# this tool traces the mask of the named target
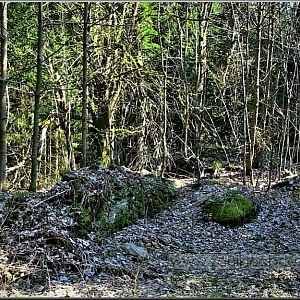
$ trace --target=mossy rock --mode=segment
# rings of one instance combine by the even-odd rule
[[[253,220],[257,214],[258,210],[258,204],[251,199],[247,197],[242,195],[239,191],[233,190],[227,190],[223,195],[213,196],[208,199],[204,204],[202,210],[205,220],[211,220],[220,224],[225,225],[232,227],[240,226]]]
[[[105,188],[109,187],[108,192],[102,197],[86,197],[86,201],[82,202],[80,195],[85,194],[84,184],[82,184],[83,188],[80,189],[75,186],[77,179],[72,181],[70,185],[73,189],[69,196],[74,200],[70,204],[81,211],[77,219],[77,225],[74,231],[74,236],[79,237],[83,237],[87,233],[92,231],[97,232],[97,236],[107,236],[125,227],[135,223],[139,219],[143,219],[150,218],[163,210],[168,208],[178,202],[180,193],[178,188],[174,186],[173,182],[164,178],[156,177],[152,175],[141,176],[133,173],[126,173],[121,184],[116,180],[117,176],[112,176],[106,175],[107,180]],[[99,184],[98,189],[104,186]],[[97,184],[94,184],[95,188],[97,188]]]

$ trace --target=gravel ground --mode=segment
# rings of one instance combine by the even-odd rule
[[[209,183],[197,186],[183,188],[181,201],[173,207],[156,215],[153,219],[140,221],[97,243],[91,240],[83,244],[82,251],[87,256],[85,261],[81,262],[80,271],[72,269],[70,265],[47,280],[47,284],[35,285],[35,291],[27,292],[25,282],[21,292],[20,282],[10,286],[10,291],[0,291],[0,296],[13,296],[36,295],[50,297],[203,297],[300,297],[300,243],[299,239],[300,213],[300,201],[292,196],[292,191],[280,189],[267,192],[257,191],[238,185],[221,185]],[[227,188],[237,188],[252,196],[259,202],[261,207],[257,218],[252,222],[237,228],[229,228],[216,223],[203,220],[201,213],[201,199],[208,193],[216,193]],[[127,247],[128,243],[134,248],[131,252]]]

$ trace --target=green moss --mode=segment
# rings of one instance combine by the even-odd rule
[[[220,171],[222,168],[222,163],[218,161],[213,161],[212,166],[214,171]]]
[[[228,168],[229,170],[233,171],[237,171],[242,169],[243,168],[239,165],[233,163],[229,163]]]
[[[186,184],[179,180],[177,180],[173,181],[173,183],[174,187],[179,188],[183,188]]]
[[[131,180],[123,181],[122,186],[112,181],[110,183],[109,193],[106,197],[97,199],[93,197],[89,197],[83,202],[78,195],[81,191],[75,188],[74,191],[72,207],[81,210],[77,220],[77,226],[74,231],[75,236],[82,236],[91,231],[97,232],[102,236],[107,236],[129,225],[134,224],[137,220],[150,217],[176,203],[179,195],[178,188],[175,187],[171,181],[151,175],[147,175],[138,180]],[[81,204],[75,202],[81,200]]]
[[[300,198],[300,190],[298,189],[297,189],[293,191],[293,196],[299,198]]]
[[[224,196],[214,196],[209,199],[204,205],[202,210],[206,219],[211,220],[224,225],[235,226],[239,226],[243,224],[252,220],[255,215],[257,211],[257,205],[250,199],[242,195],[241,195],[239,191],[231,190],[227,190]]]
[[[125,208],[123,208],[117,213],[114,224],[115,229],[121,229],[131,224],[132,222],[132,217],[129,210]]]
[[[134,223],[137,219],[151,217],[155,214],[167,208],[175,203],[178,195],[178,191],[171,182],[165,179],[149,175],[146,180],[141,181],[140,184],[134,185],[127,185],[121,189],[114,191],[114,199],[121,201],[127,200],[127,207],[120,209],[116,215],[113,223],[116,230],[122,229],[122,228]]]
[[[293,198],[296,204],[300,205],[300,189],[295,189],[292,194],[293,196]]]

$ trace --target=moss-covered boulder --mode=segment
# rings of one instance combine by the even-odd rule
[[[245,223],[249,222],[256,216],[258,209],[258,204],[253,201],[252,199],[241,194],[241,192],[236,190],[227,190],[226,192],[219,195],[212,196],[207,199],[202,208],[202,212],[205,219],[213,221],[223,225],[227,225],[231,227],[240,226]]]

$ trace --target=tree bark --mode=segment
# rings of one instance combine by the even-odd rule
[[[7,122],[6,102],[7,96],[7,81],[6,83],[7,75],[7,7],[8,3],[4,1],[1,5],[1,84],[0,89],[1,93],[0,98],[0,190],[5,192],[6,188],[6,174],[7,152],[6,128]]]
[[[257,5],[257,14],[256,33],[255,66],[255,78],[253,96],[253,115],[250,126],[251,126],[250,137],[250,143],[249,156],[247,161],[246,172],[251,178],[251,184],[254,180],[253,175],[253,164],[254,158],[256,153],[255,148],[257,142],[258,128],[258,122],[260,102],[260,92],[261,86],[260,79],[261,57],[261,45],[262,27],[261,29],[262,21],[262,3],[258,2]]]
[[[84,6],[84,19],[83,42],[83,86],[82,109],[82,156],[81,167],[85,167],[86,165],[87,139],[87,132],[88,128],[87,125],[88,111],[87,107],[88,103],[88,77],[87,73],[88,55],[88,38],[89,28],[88,23],[89,17],[90,3],[85,1]]]
[[[38,6],[39,10],[38,15],[38,37],[37,70],[35,97],[34,120],[34,124],[32,142],[32,153],[31,160],[32,158],[31,176],[31,180],[29,190],[32,191],[36,191],[37,186],[38,166],[38,154],[39,132],[39,124],[40,102],[41,91],[42,79],[42,58],[43,36],[43,8],[42,10],[43,3],[39,1]]]

